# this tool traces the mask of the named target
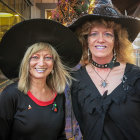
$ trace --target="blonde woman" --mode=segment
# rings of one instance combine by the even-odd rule
[[[67,28],[60,24],[50,20],[39,19],[35,19],[22,22],[18,24],[9,30],[3,38],[2,43],[3,47],[11,47],[5,43],[10,40],[12,35],[19,39],[16,43],[14,41],[12,45],[18,45],[22,39],[23,31],[23,27],[26,34],[28,36],[24,38],[24,44],[21,44],[21,49],[20,54],[16,53],[17,50],[14,50],[16,55],[12,57],[19,57],[19,59],[14,59],[17,63],[13,63],[14,66],[18,68],[19,67],[19,78],[18,82],[12,84],[6,87],[3,91],[0,96],[0,139],[3,140],[66,140],[65,129],[65,97],[63,93],[66,85],[70,85],[72,79],[68,71],[73,66],[77,64],[80,59],[81,54],[77,52],[79,56],[75,58],[72,51],[67,53],[71,54],[69,56],[77,59],[69,63],[67,58],[67,54],[63,54],[61,49],[65,51],[65,53],[69,50],[71,46],[67,44],[69,41],[67,37],[65,38],[65,33],[73,38],[73,42],[79,44],[78,40],[74,37],[73,33],[67,29]],[[14,69],[9,66],[4,71],[5,65],[8,65],[9,59],[1,54],[5,63],[2,65],[2,69],[9,78],[13,77],[18,74]],[[21,60],[20,67],[15,65]],[[39,27],[39,32],[36,31],[34,27]],[[61,42],[62,38],[67,40],[67,42]],[[58,31],[57,35],[52,34],[50,33]],[[30,34],[32,38],[28,38]],[[6,53],[10,53],[8,49]],[[46,38],[44,39],[42,43],[42,38]],[[12,70],[14,75],[10,72]],[[3,55],[5,50],[0,50],[3,51]],[[49,28],[53,28],[50,31]],[[64,35],[60,34],[64,32]],[[26,45],[29,43],[30,45]],[[24,50],[26,50],[24,54]]]

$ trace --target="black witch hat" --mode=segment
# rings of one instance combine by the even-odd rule
[[[69,27],[72,31],[75,31],[77,28],[82,26],[85,22],[99,19],[102,19],[110,21],[114,21],[116,23],[121,24],[124,29],[125,27],[128,32],[129,38],[129,39],[132,43],[140,31],[140,19],[138,18],[137,18],[130,16],[124,15],[119,12],[117,8],[114,7],[111,1],[112,0],[99,0],[97,4],[95,6],[94,11],[93,9],[92,14],[86,14],[82,16],[74,21],[73,22]]]
[[[70,67],[74,67],[75,65],[79,63],[82,53],[81,45],[77,38],[75,36],[73,32],[66,27],[59,23],[52,20],[44,19],[29,19],[31,20],[26,20],[17,24],[7,31],[3,37],[0,43],[0,67],[3,73],[9,78],[14,78],[18,77],[19,66],[22,59],[27,48],[35,43],[40,42],[46,42],[51,44],[58,53],[64,64]]]

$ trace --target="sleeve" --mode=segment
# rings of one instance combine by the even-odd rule
[[[140,94],[140,78],[138,78],[135,83],[135,91],[139,96]]]
[[[129,71],[127,75],[126,73],[126,75],[128,82],[127,83],[132,87],[134,87],[135,93],[138,95],[140,95],[140,67],[137,66],[132,64],[127,65],[130,67],[131,67],[131,71],[130,72]]]
[[[12,93],[14,92],[12,88],[8,86],[7,88],[3,90],[3,91],[0,95],[0,140],[8,140],[9,135],[10,133],[10,129],[12,124],[15,111],[16,100],[13,94]]]
[[[65,130],[65,123],[66,125],[65,120],[66,122],[65,117],[65,97],[64,92],[62,96],[63,96],[63,102],[62,100],[63,103],[62,104],[64,112],[64,120],[62,126],[62,130],[61,128],[60,134],[57,139],[58,140],[67,140]]]
[[[70,93],[71,93],[72,105],[73,110],[75,117],[79,124],[81,132],[83,133],[83,127],[84,129],[83,124],[82,114],[81,110],[82,110],[80,105],[78,101],[78,97],[79,87],[79,81],[77,80],[73,80]]]

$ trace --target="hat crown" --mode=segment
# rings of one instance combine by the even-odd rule
[[[96,5],[100,4],[113,5],[111,0],[97,0],[96,2],[98,3]]]
[[[97,4],[93,11],[93,14],[107,17],[117,17],[115,18],[119,17],[118,18],[122,16],[122,15],[117,9],[110,5],[98,4]]]
[[[109,21],[113,21],[118,24],[122,25],[122,27],[126,29],[128,33],[130,42],[133,42],[137,35],[140,31],[140,19],[135,17],[124,15],[111,3],[111,0],[98,0],[98,2],[93,9],[90,14],[87,13],[74,20],[73,21],[69,26],[68,24],[69,29],[70,29],[74,32],[75,32],[77,28],[81,27],[87,21],[91,21],[95,20],[102,19]]]

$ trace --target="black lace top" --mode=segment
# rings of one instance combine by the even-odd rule
[[[105,94],[102,96],[99,92],[89,76],[87,72],[85,67],[81,67],[80,70],[77,71],[73,73],[73,77],[74,77],[78,80],[73,82],[71,89],[72,100],[73,108],[76,118],[79,123],[81,131],[83,135],[84,140],[140,140],[140,68],[136,66],[131,64],[127,64],[126,67],[124,75],[121,83],[113,90],[111,94],[107,95]]]

